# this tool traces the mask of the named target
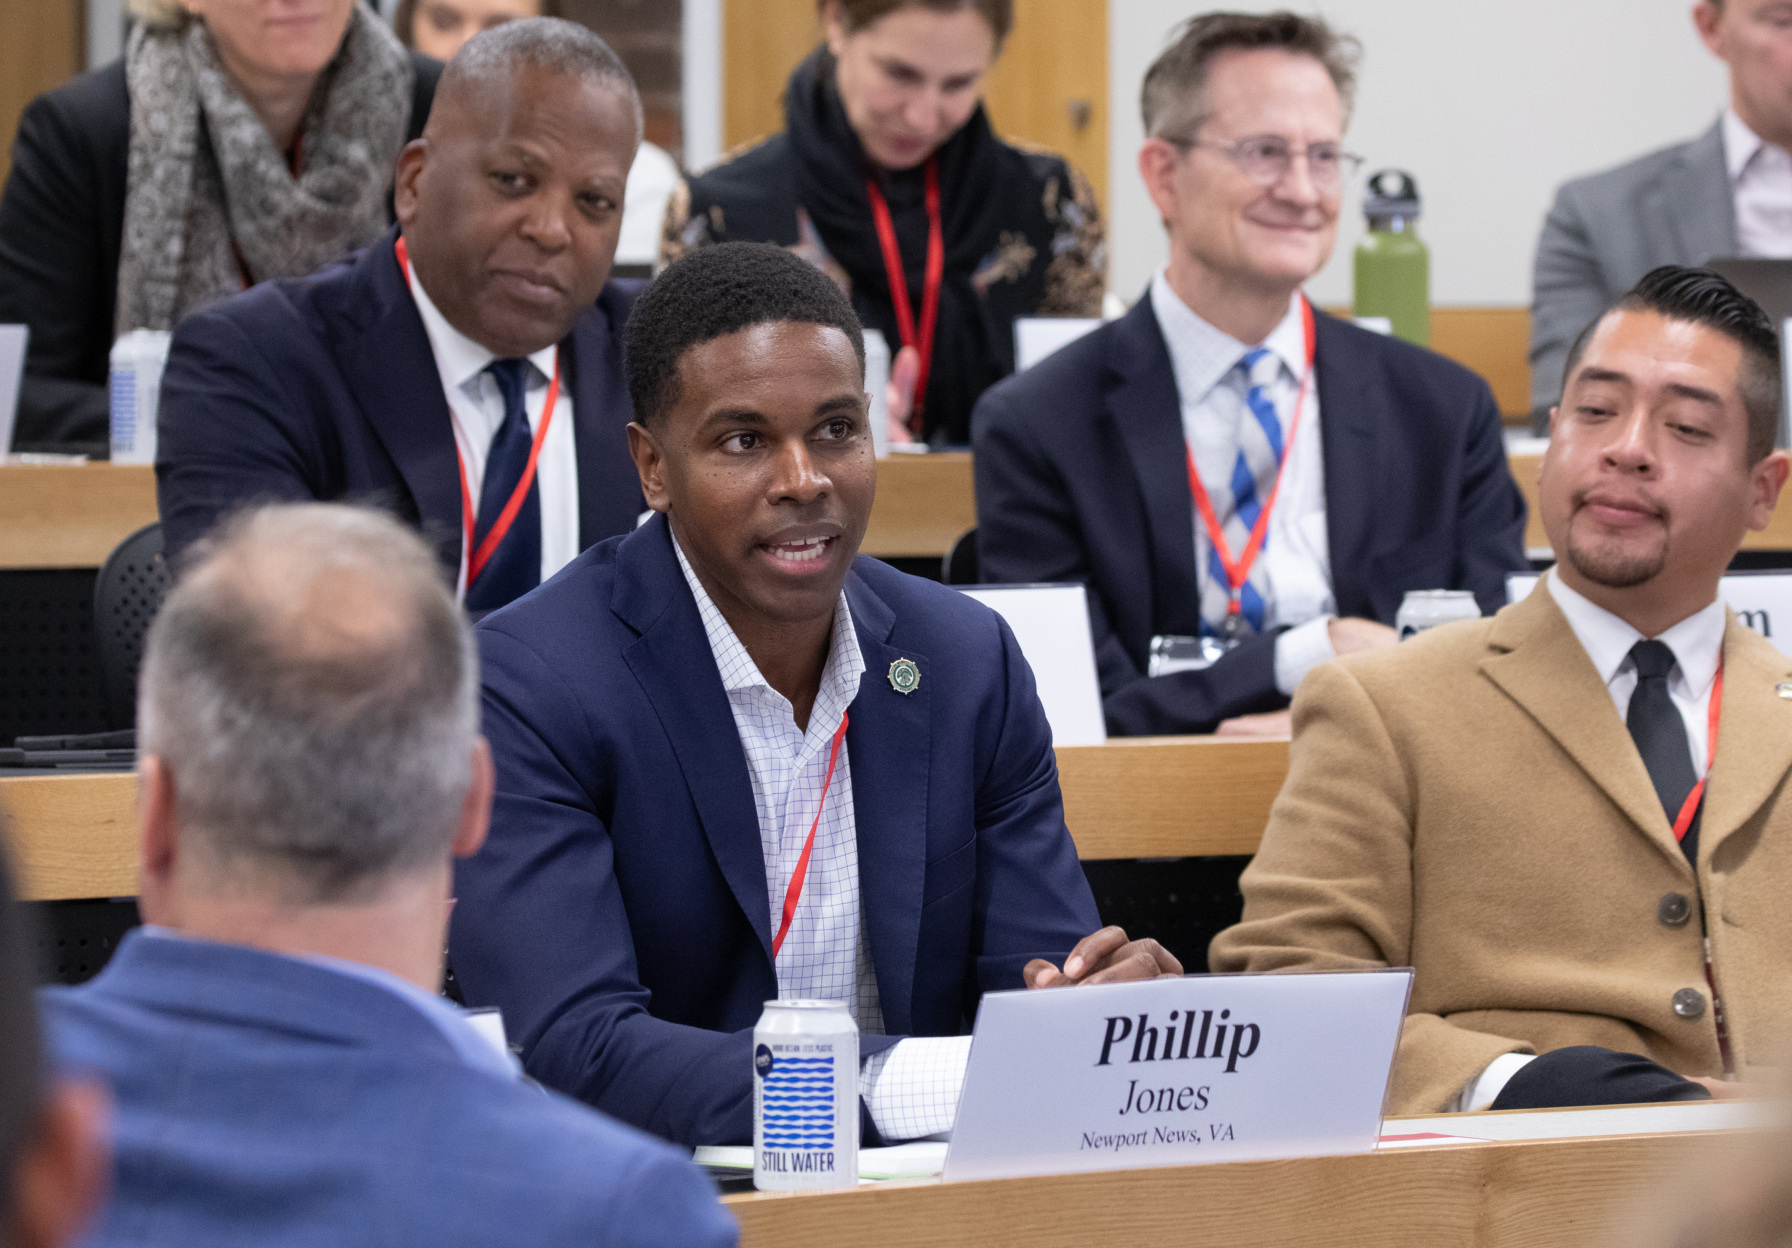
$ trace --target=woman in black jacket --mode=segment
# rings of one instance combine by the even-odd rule
[[[174,0],[131,0],[134,24],[124,57],[35,99],[21,119],[0,211],[0,323],[26,323],[31,333],[13,448],[104,454],[108,438],[106,382],[113,339],[135,328],[170,329],[193,309],[271,277],[302,276],[366,243],[387,228],[393,163],[402,144],[422,131],[441,65],[410,52],[357,0],[332,0],[316,21],[268,22],[267,6]]]
[[[1099,315],[1106,262],[1098,211],[1089,185],[1061,156],[1015,146],[994,136],[980,100],[984,78],[1012,24],[1012,0],[823,0],[819,6],[828,41],[794,71],[785,92],[786,130],[693,177],[668,209],[667,259],[704,243],[728,240],[769,241],[799,250],[847,289],[862,320],[896,348],[892,411],[914,437],[938,444],[967,444],[971,409],[984,389],[1014,370],[1013,320],[1030,315]]]

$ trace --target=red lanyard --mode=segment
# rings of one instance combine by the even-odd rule
[[[1723,691],[1723,663],[1720,657],[1709,702],[1708,717],[1708,744],[1706,774],[1697,783],[1687,796],[1673,826],[1673,832],[1677,841],[1683,841],[1690,828],[1694,816],[1698,809],[1712,767],[1714,763]]]
[[[1271,490],[1261,509],[1242,554],[1234,559],[1207,491],[1199,475],[1191,448],[1185,446],[1191,492],[1213,548],[1220,560],[1228,582],[1229,598],[1228,614],[1235,616],[1242,612],[1241,593],[1263,544],[1286,466],[1293,452],[1316,355],[1315,321],[1310,305],[1303,294],[1301,300],[1306,362],[1289,431]]]
[[[888,204],[877,187],[875,177],[868,177],[866,185],[903,346],[916,348],[920,360],[909,427],[918,433],[930,373],[944,263],[943,231],[937,160],[930,157],[925,169],[925,203],[929,228],[920,330],[917,334],[907,282]]]
[[[781,949],[799,904],[804,885],[817,831],[841,745],[848,727],[848,716],[843,712],[841,722],[832,739],[820,802],[802,851],[785,894],[780,925],[773,941],[773,955],[775,960]]]
[[[466,587],[470,588],[503,540],[526,499],[536,476],[538,460],[556,408],[561,385],[560,357],[556,348],[554,373],[545,398],[542,417],[534,436],[524,473],[477,550],[473,549],[476,510],[473,503],[466,466],[457,442],[456,450],[463,514],[463,549],[467,557]],[[395,253],[408,284],[410,277],[407,246],[402,236],[396,240]]]

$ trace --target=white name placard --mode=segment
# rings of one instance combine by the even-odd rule
[[[1378,1138],[1388,1079],[1410,991],[1412,972],[1398,971],[1196,976],[1117,985],[987,994],[981,1003],[944,1176],[949,1181],[1370,1151]]]
[[[1719,596],[1737,615],[1739,621],[1763,636],[1784,654],[1792,658],[1792,573],[1772,571],[1731,573],[1720,579]],[[1507,577],[1508,602],[1515,602],[1529,594],[1541,578],[1535,574],[1512,574]]]

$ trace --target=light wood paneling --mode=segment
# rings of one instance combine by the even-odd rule
[[[1525,499],[1528,511],[1525,545],[1528,550],[1547,550],[1549,545],[1538,507],[1537,482],[1542,460],[1540,455],[1511,456],[1509,462],[1513,476]],[[1741,549],[1749,551],[1792,551],[1792,497],[1782,492],[1780,502],[1766,530],[1746,533]]]
[[[1056,750],[1067,823],[1082,859],[1254,854],[1288,766],[1288,739],[1227,740],[1210,737],[1121,738],[1099,746],[1062,747]]]
[[[1062,154],[1090,181],[1105,212],[1107,203],[1108,123],[1108,0],[1016,0],[1014,28],[986,84],[985,101],[996,133]]]
[[[1082,859],[1253,854],[1287,766],[1287,739],[1242,740],[1145,738],[1057,750],[1067,821]],[[136,853],[133,776],[104,774],[37,777],[0,777],[0,814],[7,816],[23,868],[25,896],[32,899],[126,896],[135,893]]]
[[[11,148],[22,111],[36,95],[59,86],[83,67],[85,56],[85,0],[0,0],[0,182],[10,173]]]
[[[0,465],[0,569],[98,567],[118,543],[135,530],[157,519],[154,473],[152,466],[99,464]]]
[[[1089,178],[1105,207],[1107,152],[1107,0],[1016,0],[1014,29],[989,79],[985,98],[998,134],[1063,153]],[[815,0],[725,0],[723,14],[723,143],[729,150],[784,129],[783,92],[790,72],[822,39]]]
[[[20,877],[19,892],[25,901],[131,896],[137,894],[138,836],[134,811],[135,775],[124,774],[0,777],[0,827],[5,827]]]
[[[1531,401],[1530,390],[1531,374],[1528,362],[1529,308],[1509,307],[1433,307],[1432,312],[1432,349],[1480,374],[1489,384],[1506,424],[1528,424]],[[1348,320],[1352,313],[1348,306],[1325,309]]]
[[[921,1248],[928,1245],[977,1245],[982,1248],[1085,1248],[1089,1245],[1223,1245],[1227,1248],[1584,1248],[1634,1216],[1628,1206],[1673,1179],[1715,1138],[1710,1135],[1664,1134],[1420,1148],[1353,1155],[946,1184],[935,1181],[870,1186],[819,1194],[743,1194],[723,1198],[740,1223],[742,1248]]]
[[[876,500],[862,547],[864,553],[882,557],[941,557],[956,537],[976,524],[971,454],[967,452],[895,454],[878,461],[878,484]]]

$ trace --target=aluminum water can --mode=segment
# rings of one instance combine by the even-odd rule
[[[171,337],[168,331],[137,329],[118,337],[109,356],[109,398],[111,461],[115,463],[153,464],[156,454],[156,425],[161,380]]]
[[[1420,632],[1448,623],[1481,617],[1481,611],[1472,592],[1444,590],[1408,591],[1396,616],[1396,627],[1400,641],[1405,640]]]
[[[814,1000],[769,1000],[754,1032],[754,1181],[757,1189],[780,1191],[854,1187],[858,1181],[858,1030],[845,1003]]]

